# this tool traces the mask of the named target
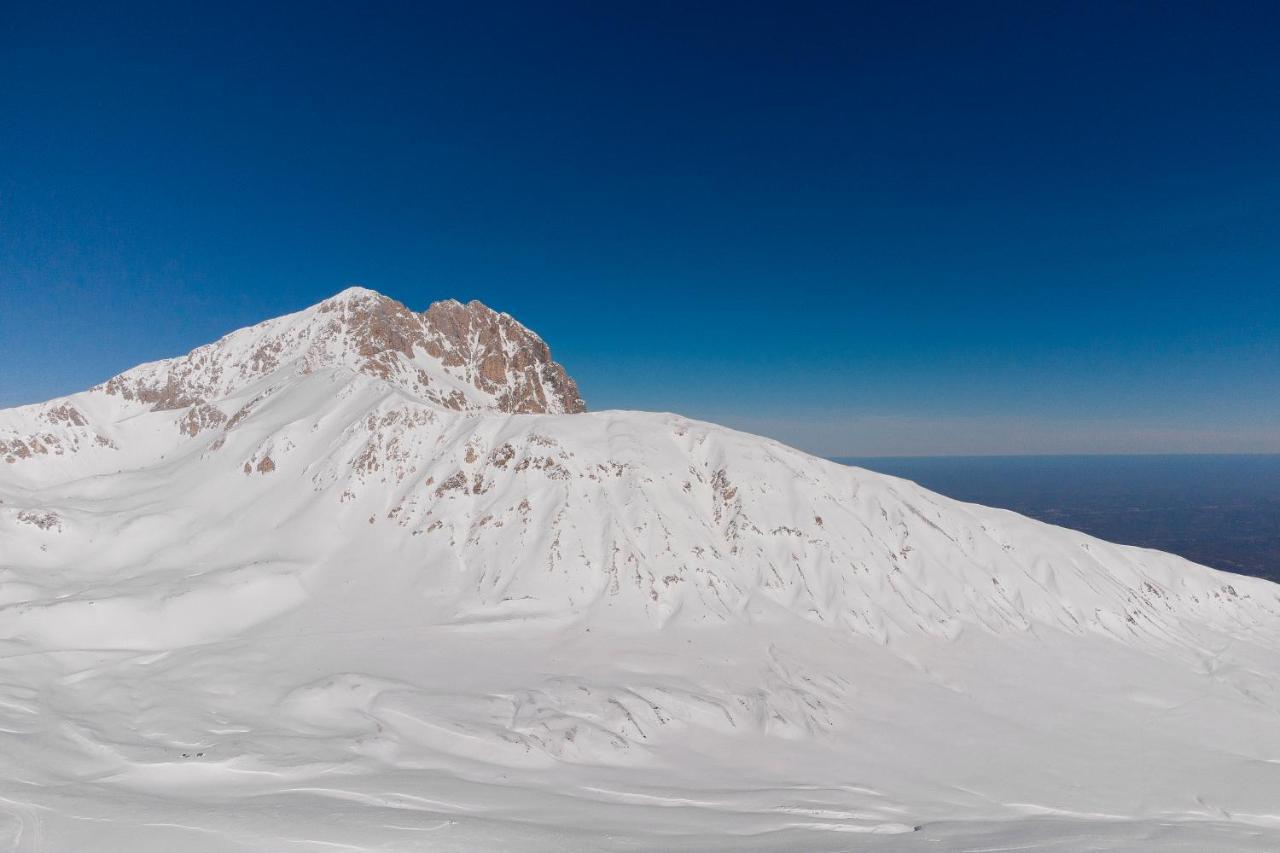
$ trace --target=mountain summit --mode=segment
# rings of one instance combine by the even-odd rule
[[[419,314],[395,300],[363,287],[352,287],[305,310],[244,328],[182,356],[139,365],[81,394],[0,414],[0,462],[18,463],[29,459],[121,450],[117,426],[144,412],[168,413],[180,432],[192,437],[207,430],[235,428],[254,408],[306,376],[324,375],[332,385],[369,384],[408,402],[459,413],[566,414],[587,410],[576,385],[539,336],[505,313],[496,312],[479,302],[438,301]],[[153,449],[166,445],[150,436],[145,443]]]
[[[434,404],[458,411],[492,410],[507,413],[568,413],[586,411],[576,385],[539,337],[506,314],[498,313],[476,300],[464,305],[454,300],[437,302],[421,313],[415,313],[399,302],[362,287],[352,287],[306,310],[244,329],[182,357],[144,365],[115,377],[96,389],[150,405],[155,411],[186,408],[225,398],[261,379],[282,372],[306,373],[339,366],[382,379]]]
[[[145,850],[272,851],[284,849],[636,850],[1278,849],[1280,837],[1280,587],[934,494],[910,482],[818,459],[773,441],[668,414],[585,411],[576,387],[533,332],[478,303],[438,302],[420,314],[369,290],[351,289],[304,311],[240,330],[182,357],[140,366],[84,393],[0,414],[0,850]]]

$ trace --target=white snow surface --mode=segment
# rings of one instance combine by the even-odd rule
[[[371,374],[309,339],[261,370],[239,370],[266,335],[308,326],[307,312],[234,333],[235,346],[208,351],[197,404],[163,411],[102,389],[0,413],[0,441],[29,449],[0,465],[0,851],[683,851],[1272,851],[1280,849],[1280,587],[934,494],[910,482],[824,461],[765,439],[663,413],[501,414],[465,381],[418,356],[415,380]],[[464,412],[439,404],[440,387],[468,395]]]

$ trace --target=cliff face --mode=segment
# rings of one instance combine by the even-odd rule
[[[435,303],[419,316],[425,333],[421,346],[427,354],[438,359],[446,370],[460,371],[478,389],[494,396],[498,410],[511,413],[578,413],[587,410],[576,384],[560,364],[552,360],[548,346],[535,334],[508,315],[497,313],[475,300],[464,304],[451,300]]]

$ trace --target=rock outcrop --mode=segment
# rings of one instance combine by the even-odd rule
[[[329,367],[346,367],[397,385],[422,399],[449,409],[519,414],[583,412],[586,408],[575,382],[555,360],[542,339],[517,321],[474,300],[465,304],[452,300],[434,303],[425,312],[415,313],[400,302],[358,286],[303,311],[243,329],[181,357],[148,364],[120,374],[94,390],[144,404],[154,412],[205,406],[281,369],[304,374]]]

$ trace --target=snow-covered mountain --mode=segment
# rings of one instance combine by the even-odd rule
[[[238,331],[182,357],[141,366],[80,394],[0,415],[0,850],[978,850],[1272,850],[1280,848],[1280,587],[939,496],[909,482],[827,462],[764,439],[662,413],[586,412],[576,386],[535,333],[478,303],[438,302],[422,313],[356,287],[307,310]]]

